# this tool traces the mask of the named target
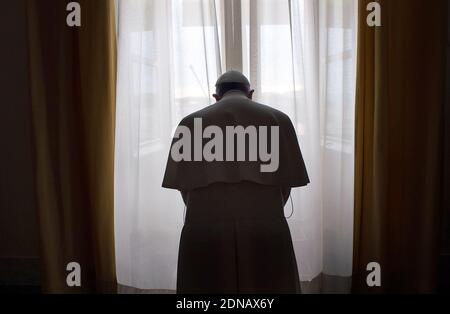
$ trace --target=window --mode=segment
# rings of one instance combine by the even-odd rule
[[[356,22],[357,0],[118,0],[118,35],[119,49],[116,139],[116,247],[118,280],[121,284],[146,289],[175,289],[179,237],[183,222],[183,203],[178,193],[160,188],[173,132],[183,117],[214,103],[212,97],[217,77],[227,69],[243,70],[256,90],[255,99],[287,113],[296,127],[299,141],[312,183],[306,188],[293,190],[294,215],[289,221],[301,279],[311,280],[322,273],[337,276],[347,276],[351,274],[353,231],[354,107],[356,46]]]

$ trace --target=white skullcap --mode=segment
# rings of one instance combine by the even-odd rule
[[[226,83],[236,83],[243,84],[249,86],[250,86],[250,82],[249,81],[241,72],[233,70],[230,70],[225,73],[219,77],[217,81],[216,86]]]

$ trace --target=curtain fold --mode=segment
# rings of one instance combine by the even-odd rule
[[[356,128],[355,223],[353,273],[353,292],[393,292],[400,293],[433,292],[436,286],[437,262],[441,197],[442,149],[443,133],[445,60],[444,56],[445,38],[445,18],[448,1],[402,0],[390,1],[380,0],[382,11],[382,26],[373,28],[366,24],[368,0],[359,0],[359,35],[357,75]],[[368,287],[366,283],[366,266],[371,262],[379,262],[383,279],[381,287]]]
[[[82,23],[80,28],[72,28],[66,25],[66,2],[57,0],[27,0],[28,19],[32,115],[35,158],[35,166],[42,267],[43,291],[49,293],[116,292],[113,219],[114,215],[114,145],[116,58],[114,4],[112,0],[80,0]],[[67,263],[78,262],[81,267],[81,287],[67,287],[66,278],[69,273],[66,269]]]

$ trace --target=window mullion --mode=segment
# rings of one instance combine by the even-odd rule
[[[241,0],[221,0],[223,1],[225,29],[225,64],[227,70],[234,70],[243,71],[243,58],[242,35],[242,9],[242,5]]]

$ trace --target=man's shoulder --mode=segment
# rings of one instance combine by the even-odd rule
[[[280,110],[277,109],[269,105],[263,104],[258,102],[254,102],[257,106],[261,108],[261,110],[265,111],[271,114],[272,114],[278,118],[280,118],[284,120],[290,120],[289,116]]]
[[[226,103],[224,102],[220,102],[206,107],[190,114],[183,118],[180,124],[182,125],[189,126],[193,125],[194,120],[198,118],[205,120],[214,120],[219,119],[223,116],[227,116],[231,113],[244,116],[248,116],[249,114],[256,119],[261,118],[265,118],[262,120],[270,119],[276,121],[280,124],[287,124],[291,123],[289,116],[283,112],[269,105],[247,99],[244,104],[230,102]]]
[[[197,118],[202,118],[202,119],[211,115],[212,111],[214,105],[210,105],[202,109],[196,111],[186,116],[181,120],[180,125],[188,125],[193,124],[194,120]]]
[[[254,110],[260,112],[262,116],[272,118],[278,124],[281,126],[292,124],[290,117],[285,113],[284,112],[269,105],[258,102],[252,101],[253,107],[256,109]]]

